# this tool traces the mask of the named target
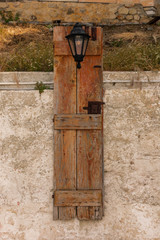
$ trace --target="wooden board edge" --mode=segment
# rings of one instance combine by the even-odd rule
[[[102,206],[102,190],[84,190],[70,191],[60,190],[56,190],[54,193],[54,206],[59,207],[77,207],[75,206],[87,207],[91,206],[92,207],[98,207]]]
[[[102,128],[102,119],[101,114],[55,114],[54,117],[54,129],[57,130],[78,130],[101,130]]]

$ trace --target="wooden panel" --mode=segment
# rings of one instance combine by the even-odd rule
[[[61,130],[56,130],[54,134],[55,143],[54,146],[54,170],[56,182],[55,184],[57,190],[61,190],[66,189],[72,190],[76,189],[76,131],[72,130],[65,131]],[[55,100],[54,108],[55,114],[60,114],[64,113],[67,114],[71,114],[76,113],[76,65],[72,56],[55,56],[54,61],[54,96]],[[65,207],[59,207],[59,219],[70,219],[75,217],[76,212],[76,208],[74,207],[69,208]],[[65,36],[70,32],[70,28],[64,27],[58,27],[60,26],[54,28],[54,41],[64,41]]]
[[[61,207],[58,207],[58,218],[64,220],[74,218],[76,215],[76,207],[78,203],[77,211],[77,215],[80,220],[98,219],[102,219],[102,196],[97,206],[93,205],[91,201],[85,205],[86,201],[85,194],[82,194],[82,190],[91,191],[97,189],[102,193],[102,121],[101,123],[100,129],[92,130],[81,130],[67,129],[55,130],[55,162],[54,167],[56,183],[56,191],[68,191],[74,193],[70,199],[73,203],[68,203],[68,195],[62,196],[59,198],[61,202]],[[54,28],[54,39],[55,53],[54,66],[55,110],[55,114],[59,115],[63,114],[68,115],[82,114],[86,117],[86,111],[82,108],[88,105],[88,101],[102,101],[102,38],[101,29],[97,27],[97,41],[90,41],[88,50],[81,69],[77,69],[77,80],[76,77],[76,64],[70,52],[65,36],[70,32],[71,28],[58,26]],[[70,117],[64,120],[69,126],[76,127],[80,124],[86,126],[87,119],[91,115],[87,115],[87,118],[82,117],[81,121],[76,119],[70,119]],[[55,126],[64,124],[62,120],[55,121]],[[81,195],[73,195],[77,190],[81,192]],[[56,207],[56,192],[54,201]],[[88,198],[93,201],[94,197]],[[65,206],[63,205],[65,200]],[[72,204],[75,206],[70,206]]]
[[[56,56],[54,60],[54,103],[55,101],[54,108],[55,114],[60,114],[64,113],[69,114],[76,113],[76,64],[72,56],[69,57],[65,56]]]
[[[55,56],[59,55],[57,56],[70,56],[72,55],[68,44],[67,39],[66,40],[59,42],[55,42],[54,45],[55,49],[54,54]],[[89,41],[88,47],[86,52],[86,56],[92,56],[101,55],[101,46],[99,41]]]
[[[59,42],[55,42],[54,45],[55,50],[54,52],[54,56],[58,56],[56,55],[61,56],[70,56],[72,55],[68,44],[67,39],[66,40]]]
[[[87,131],[78,131],[77,134],[77,159],[78,157],[77,166],[77,173],[78,171],[77,177],[77,181],[78,189],[100,189],[102,186],[102,163],[101,165],[102,157],[102,140],[101,131],[99,130],[95,130],[91,131],[85,130]]]
[[[63,206],[61,207],[70,206],[101,206],[102,202],[102,194],[101,190],[90,190],[86,191],[82,190],[83,191],[56,191],[55,194],[55,206]]]
[[[55,173],[56,185],[56,189],[76,189],[76,160],[75,162],[76,156],[76,131],[68,130],[70,131],[64,130],[65,131],[58,130],[60,131],[55,131]]]
[[[102,217],[102,208],[100,207],[78,207],[77,216],[78,219],[83,220],[100,220]]]
[[[95,130],[91,131],[87,130],[83,131],[78,130],[77,133],[77,185],[77,189],[102,189],[102,130]],[[77,91],[78,94],[77,99],[77,105],[78,113],[85,113],[83,107],[88,105],[88,101],[102,101],[102,52],[100,56],[86,56],[82,65],[82,69],[78,70],[77,77],[77,84],[78,82]],[[102,219],[102,206],[100,207],[78,207],[77,212],[78,218],[81,220],[98,219]],[[102,46],[102,37],[101,28],[97,28],[97,37]]]
[[[54,43],[56,42],[63,41],[67,38],[64,37],[69,34],[70,34],[70,33],[72,29],[72,27],[70,26],[66,27],[62,26],[56,26],[55,28],[54,26],[54,30],[53,39]]]
[[[101,129],[102,126],[101,115],[95,114],[97,115],[91,114],[85,114],[67,115],[62,114],[60,115],[55,115],[54,120],[54,128],[57,129],[93,129]]]
[[[62,220],[70,220],[71,218],[75,218],[76,217],[76,213],[75,209],[77,208],[74,207],[59,207],[60,211],[59,212],[59,219]]]
[[[81,62],[82,67],[79,71],[78,69],[78,92],[78,113],[86,113],[87,111],[83,109],[84,106],[88,106],[88,101],[102,101],[102,66],[101,57],[99,56],[95,56],[89,57],[90,56],[86,57],[82,63]],[[100,66],[100,68],[96,68],[93,66]]]

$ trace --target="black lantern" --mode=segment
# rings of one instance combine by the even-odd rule
[[[77,63],[77,68],[81,68],[81,66],[80,62],[82,62],[87,50],[88,43],[90,36],[82,29],[82,25],[80,23],[76,23],[73,29],[70,34],[66,36],[67,39],[73,56],[75,60]]]

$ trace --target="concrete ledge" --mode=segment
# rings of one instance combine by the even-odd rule
[[[50,87],[50,89],[53,89],[53,72],[1,72],[0,75],[0,90],[20,90],[24,89],[29,90],[34,90],[35,86],[37,82],[42,82],[48,87]]]
[[[114,83],[112,82],[119,83],[130,83],[134,81],[134,82],[149,83],[160,83],[160,71],[148,71],[130,72],[114,72],[104,71],[103,75],[103,79],[104,83]]]
[[[30,90],[34,90],[35,86],[37,82],[42,82],[48,87],[50,87],[50,89],[53,89],[53,85],[54,73],[52,72],[1,72],[0,75],[0,90]],[[114,72],[104,71],[103,74],[103,80],[104,84],[107,83],[137,83],[160,83],[160,72],[147,71],[145,72]]]

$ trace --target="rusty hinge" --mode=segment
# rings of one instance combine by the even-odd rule
[[[88,114],[101,114],[101,105],[106,104],[104,102],[96,101],[89,101],[88,103],[88,107],[83,107],[84,110],[88,110]]]

